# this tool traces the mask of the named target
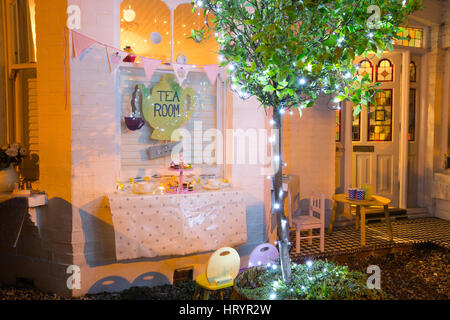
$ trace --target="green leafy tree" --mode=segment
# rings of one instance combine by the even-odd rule
[[[219,52],[222,66],[226,66],[230,75],[230,86],[242,97],[255,96],[265,108],[272,108],[274,132],[277,132],[273,145],[273,161],[275,172],[273,179],[272,212],[277,221],[277,232],[283,278],[286,282],[290,282],[291,274],[289,252],[289,226],[284,211],[284,200],[286,195],[282,190],[282,113],[295,109],[301,114],[303,109],[312,107],[321,95],[329,95],[331,105],[337,104],[344,100],[350,100],[356,105],[355,113],[359,113],[362,107],[372,102],[379,84],[373,84],[368,75],[361,77],[357,74],[358,65],[354,63],[356,57],[374,55],[380,56],[383,51],[393,51],[393,39],[404,39],[397,35],[401,24],[406,21],[411,13],[421,8],[421,1],[407,0],[337,0],[331,1],[309,0],[198,0],[193,3],[193,10],[203,9],[206,24],[199,30],[192,30],[191,38],[199,42],[210,36],[215,36],[220,47]]]

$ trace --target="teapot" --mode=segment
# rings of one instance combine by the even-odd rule
[[[180,137],[172,138],[172,133],[179,128],[191,118],[193,113],[195,101],[195,94],[192,88],[183,89],[178,83],[173,75],[165,75],[158,84],[153,87],[150,94],[150,88],[143,85],[139,85],[142,95],[142,111],[144,118],[151,126],[154,130],[151,138],[157,140],[178,140]]]

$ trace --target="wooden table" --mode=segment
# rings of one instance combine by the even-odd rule
[[[385,219],[388,231],[389,240],[392,241],[392,231],[390,221],[388,206],[391,201],[390,199],[383,197],[374,195],[371,200],[350,200],[346,194],[337,194],[333,196],[334,202],[330,224],[328,229],[328,233],[331,233],[333,229],[333,225],[335,220],[338,203],[342,203],[351,205],[356,207],[356,226],[358,229],[359,221],[360,219],[361,233],[361,245],[364,246],[366,245],[366,207],[377,206],[383,206],[384,208]]]

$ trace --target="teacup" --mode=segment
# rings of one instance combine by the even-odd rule
[[[352,188],[348,189],[348,195],[349,199],[353,199],[352,200],[356,199],[357,193],[357,189],[355,188]]]

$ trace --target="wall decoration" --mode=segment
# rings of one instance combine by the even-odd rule
[[[136,16],[135,10],[131,9],[131,5],[130,8],[123,11],[123,17],[126,22],[133,22],[135,20]]]
[[[204,65],[203,68],[206,73],[211,84],[214,85],[216,82],[218,74],[220,69],[218,65]]]
[[[160,33],[155,31],[156,32],[152,32],[150,36],[150,41],[154,44],[156,45],[161,43],[162,39],[162,37]]]
[[[151,81],[152,78],[154,73],[161,64],[161,62],[160,60],[156,60],[145,58],[141,58],[143,63],[144,68],[146,77],[149,80],[147,81]]]
[[[130,46],[128,46],[124,48],[124,51],[128,54],[123,61],[123,62],[127,62],[134,63],[136,60],[136,56],[133,50]]]
[[[147,57],[139,56],[134,53],[132,48],[128,46],[123,50],[114,47],[100,42],[75,31],[71,30],[73,45],[74,57],[78,58],[90,47],[95,44],[104,47],[109,50],[105,50],[109,63],[112,64],[111,72],[115,70],[115,67],[119,65],[115,62],[119,55],[124,62],[134,62],[139,59],[142,60],[146,73],[146,77],[150,80],[154,72],[160,65],[163,61],[156,59],[152,59]],[[175,70],[179,81],[184,80],[184,76],[187,76],[190,70],[197,66],[184,64],[172,64]],[[219,65],[201,65],[198,67],[203,67],[208,76],[208,79],[214,84],[220,69]],[[116,53],[112,54],[111,55],[111,51]]]
[[[183,54],[178,55],[176,59],[176,62],[179,64],[187,64],[187,57],[182,53]]]
[[[141,112],[140,112],[142,104],[142,92],[138,85],[136,86],[131,102],[131,114],[129,117],[125,117],[125,123],[128,129],[132,131],[135,131],[140,129],[144,126],[145,122],[141,115]]]
[[[179,84],[184,88],[183,84],[187,77],[189,73],[189,71],[194,67],[190,65],[178,64],[173,64],[174,71]]]
[[[74,57],[78,58],[88,49],[94,44],[98,42],[88,37],[77,32],[72,31],[72,35],[74,52]]]
[[[190,88],[183,89],[177,82],[173,75],[165,75],[159,83],[155,85],[150,94],[150,88],[140,85],[142,92],[143,101],[142,108],[144,118],[151,126],[154,130],[151,138],[157,140],[172,140],[172,133],[192,117],[195,101],[194,94],[194,90]]]

